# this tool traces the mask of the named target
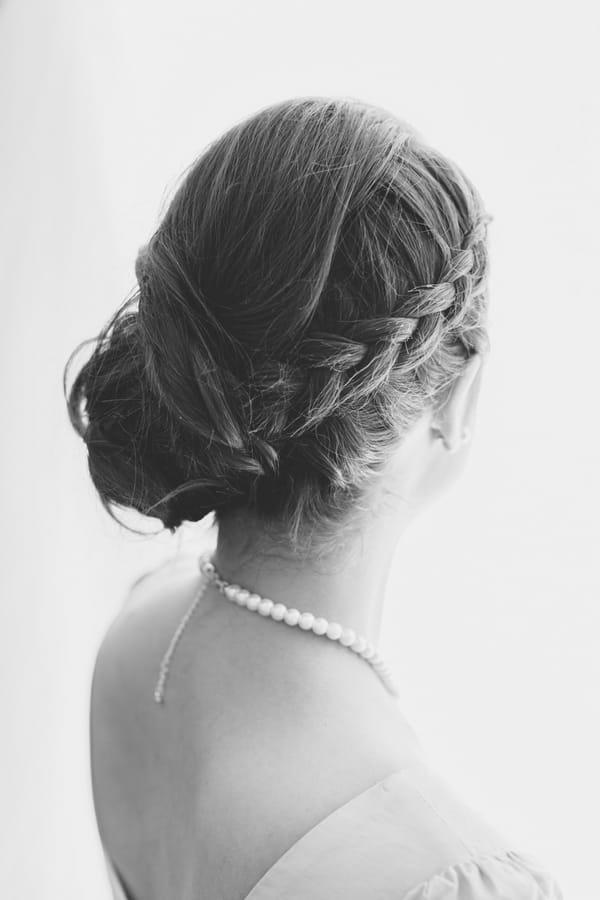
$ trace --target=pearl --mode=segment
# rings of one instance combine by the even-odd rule
[[[319,635],[323,635],[326,633],[328,626],[328,620],[322,617],[317,617],[319,618],[315,618],[312,624],[312,630],[315,634]]]
[[[339,639],[340,643],[344,646],[348,647],[354,642],[356,638],[356,634],[354,630],[350,628],[344,628]]]
[[[265,616],[269,616],[274,605],[273,600],[265,598],[259,602],[257,609],[260,615]]]
[[[291,608],[286,610],[283,618],[286,623],[293,626],[297,625],[301,615],[300,611],[294,608]]]
[[[314,622],[315,618],[313,614],[309,612],[304,612],[306,613],[302,613],[298,621],[299,627],[303,630],[311,630]]]
[[[361,654],[366,647],[367,642],[365,638],[359,635],[355,640],[350,646],[351,651],[352,649],[356,654]]]
[[[252,611],[256,611],[262,599],[259,595],[255,593],[251,593],[248,597],[246,601],[246,608]]]
[[[272,607],[270,611],[271,618],[277,621],[281,621],[284,617],[287,608],[284,604],[280,603],[275,603]]]
[[[169,662],[179,638],[198,603],[209,579],[227,599],[258,613],[300,628],[339,642],[369,662],[393,697],[400,697],[399,692],[395,686],[392,672],[378,653],[375,646],[353,630],[335,622],[329,622],[323,617],[316,617],[310,612],[301,613],[298,609],[292,608],[288,609],[283,603],[276,603],[236,584],[230,584],[220,576],[212,562],[206,556],[199,559],[199,568],[207,577],[207,581],[202,582],[201,590],[181,620],[161,663],[159,677],[155,687],[154,698],[158,704],[164,702],[164,687],[169,669]]]
[[[330,622],[325,633],[329,639],[334,640],[338,640],[341,635],[343,630],[342,626],[338,623],[334,622]]]

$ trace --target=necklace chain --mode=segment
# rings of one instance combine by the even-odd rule
[[[397,698],[399,694],[390,669],[373,644],[353,630],[321,617],[315,617],[311,612],[303,612],[272,601],[235,584],[229,583],[221,577],[208,556],[202,556],[199,560],[199,569],[204,577],[196,597],[182,618],[171,640],[160,666],[159,675],[154,694],[155,701],[159,704],[163,702],[165,686],[171,659],[184,630],[198,605],[209,583],[212,582],[225,597],[239,606],[269,618],[327,638],[342,645],[367,661],[375,671],[388,691]]]

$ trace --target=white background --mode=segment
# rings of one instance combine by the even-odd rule
[[[2,605],[2,817],[0,891],[3,897],[101,900],[109,897],[93,812],[88,763],[88,701],[94,652],[133,579],[187,542],[199,543],[203,529],[186,528],[175,537],[138,538],[121,529],[104,513],[88,480],[84,446],[70,429],[62,397],[62,367],[77,342],[94,335],[134,284],[133,259],[156,225],[169,188],[205,145],[234,122],[272,102],[296,95],[351,95],[385,106],[412,122],[428,141],[458,162],[477,185],[494,220],[490,227],[492,340],[470,465],[458,484],[403,539],[394,569],[381,650],[393,663],[404,694],[404,708],[432,759],[462,795],[552,871],[572,900],[598,898],[599,718],[598,425],[598,275],[599,143],[597,45],[589,3],[337,2],[203,4],[191,0],[5,1],[0,10],[1,339]]]

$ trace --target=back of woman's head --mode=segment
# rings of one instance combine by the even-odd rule
[[[249,510],[279,537],[297,548],[327,540],[349,520],[364,491],[411,426],[428,408],[437,409],[472,353],[488,350],[486,215],[479,194],[457,165],[425,143],[411,127],[385,110],[353,99],[297,98],[265,109],[221,135],[190,167],[152,238],[139,254],[136,266],[138,288],[106,325],[67,394],[71,421],[87,443],[90,475],[105,506],[132,507],[174,529],[184,521],[198,521],[213,510],[218,522],[236,510]]]

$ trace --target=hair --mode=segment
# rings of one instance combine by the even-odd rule
[[[487,351],[487,215],[479,193],[455,163],[425,143],[414,128],[385,109],[351,98],[301,97],[267,107],[228,130],[206,148],[186,171],[149,243],[139,251],[136,266],[137,286],[94,340],[95,348],[67,392],[65,367],[65,393],[71,423],[87,445],[89,473],[105,508],[130,506],[174,531],[184,521],[198,521],[213,511],[217,524],[236,511],[247,510],[297,550],[313,548],[340,532],[369,484],[426,408],[438,409],[471,354]]]

